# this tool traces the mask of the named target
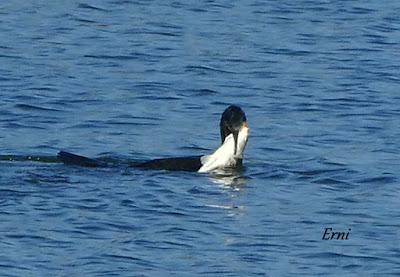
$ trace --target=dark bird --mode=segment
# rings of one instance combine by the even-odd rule
[[[156,159],[144,162],[132,163],[128,166],[146,169],[161,170],[174,170],[187,171],[210,172],[222,169],[235,168],[242,165],[243,154],[248,138],[249,129],[247,123],[246,115],[241,108],[235,105],[230,105],[222,114],[220,124],[221,145],[211,155]],[[70,153],[61,150],[58,154],[58,159],[65,164],[91,167],[106,166],[105,162]]]

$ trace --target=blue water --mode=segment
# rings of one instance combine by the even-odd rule
[[[400,271],[400,85],[400,7],[398,1],[144,1],[3,1],[0,5],[0,154],[49,156],[45,162],[0,160],[0,276],[277,276],[306,275],[338,276],[399,275]],[[239,175],[220,177],[205,174],[140,170],[121,167],[91,169],[68,166],[53,162],[57,151],[61,149],[84,155],[125,161],[208,153],[219,145],[218,121],[221,113],[231,102],[240,105],[246,113],[251,131],[245,158],[245,171]],[[325,228],[346,232],[350,229],[348,240],[322,240]]]

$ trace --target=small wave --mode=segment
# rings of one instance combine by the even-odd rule
[[[397,178],[390,176],[382,176],[380,177],[373,177],[361,179],[357,181],[358,183],[365,184],[384,184],[393,183],[397,182]]]
[[[92,24],[94,23],[98,23],[98,22],[91,20],[81,18],[77,17],[74,17],[75,21],[77,21],[83,23],[88,23]]]
[[[23,58],[22,56],[12,55],[0,54],[0,58],[16,59],[23,59]],[[13,78],[12,80],[18,80],[17,78]]]
[[[139,57],[135,55],[94,55],[88,54],[83,56],[86,58],[101,59],[123,60],[134,60],[139,59]]]
[[[60,90],[58,89],[53,87],[49,87],[44,86],[40,87],[30,87],[25,90],[32,91],[41,91],[56,92]],[[21,96],[24,97],[26,96]]]
[[[32,192],[30,191],[22,191],[10,189],[0,189],[0,193],[1,199],[8,199],[12,197],[24,197],[32,194]]]
[[[159,125],[155,123],[145,122],[129,122],[123,121],[109,120],[105,122],[105,124],[114,125],[132,126],[157,126]]]
[[[312,181],[314,183],[326,185],[350,185],[350,183],[339,180],[333,178],[329,178],[323,178]]]
[[[233,74],[237,74],[236,72],[230,71],[225,70],[208,66],[200,65],[201,66],[193,65],[189,65],[185,67],[186,72],[195,72],[200,73],[211,72],[215,72]]]
[[[93,10],[98,11],[107,12],[109,11],[103,8],[97,7],[92,5],[80,3],[78,6],[78,8],[85,9]]]
[[[108,259],[114,260],[123,260],[131,262],[135,262],[135,263],[147,266],[153,266],[153,264],[149,262],[142,259],[130,256],[119,255],[113,254],[103,254],[102,256]]]
[[[278,55],[289,56],[300,57],[307,56],[313,54],[313,52],[305,50],[295,50],[291,49],[281,48],[273,49],[267,48],[262,51],[266,54]]]
[[[158,61],[161,59],[166,59],[176,57],[172,55],[159,55],[144,53],[137,52],[133,52],[125,55],[116,55],[98,54],[100,55],[94,54],[89,54],[83,55],[83,57],[88,58],[106,60],[129,61],[133,60],[148,61]]]
[[[24,125],[12,122],[9,122],[5,124],[4,127],[10,129],[32,129],[41,130],[45,130],[48,128],[36,126],[30,125]],[[10,119],[9,121],[11,121]]]
[[[147,31],[142,33],[145,33],[143,34],[157,35],[171,37],[179,37],[183,35],[180,33],[167,32],[157,31]]]
[[[194,96],[200,96],[215,95],[219,94],[219,92],[215,90],[209,89],[192,89],[194,90],[189,90],[194,93]]]
[[[32,105],[26,104],[16,104],[15,107],[23,110],[30,111],[48,111],[55,112],[59,112],[62,111],[57,109],[51,108],[47,108],[39,106]]]
[[[323,258],[326,259],[335,259],[333,260],[340,259],[355,259],[365,261],[373,262],[387,260],[387,259],[382,258],[373,256],[363,255],[353,255],[340,253],[330,252],[319,252],[321,253],[316,253],[303,255],[304,258],[319,259]]]
[[[294,173],[299,174],[303,176],[308,176],[310,177],[322,175],[328,173],[334,173],[339,172],[345,170],[341,168],[337,168],[339,169],[314,169],[302,171],[303,170],[294,170],[290,172]]]

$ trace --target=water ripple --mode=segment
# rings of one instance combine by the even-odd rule
[[[235,276],[328,275],[398,275],[400,268],[398,240],[399,156],[399,41],[400,21],[396,2],[359,3],[352,1],[210,1],[190,3],[176,1],[112,0],[112,1],[18,4],[1,4],[0,45],[1,80],[0,121],[0,216],[0,276],[51,276],[63,273],[74,276],[154,276],[210,274]],[[230,104],[239,104],[246,112],[251,133],[245,155],[243,172],[208,175],[193,173],[147,171],[128,167],[129,163],[154,158],[208,153],[218,145],[220,113]],[[105,161],[109,168],[84,168],[62,165],[55,157],[60,148]],[[321,241],[322,232],[328,226],[338,231],[351,229],[350,240]]]
[[[15,107],[25,111],[38,111],[55,112],[59,112],[61,111],[57,109],[44,107],[32,105],[26,104],[16,104]]]

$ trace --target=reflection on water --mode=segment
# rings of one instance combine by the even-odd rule
[[[222,186],[223,187],[228,187],[231,189],[237,190],[241,190],[245,186],[247,181],[247,177],[243,176],[245,171],[243,167],[239,167],[241,168],[233,169],[228,168],[224,169],[216,170],[214,171],[209,174],[210,180],[214,183]]]

